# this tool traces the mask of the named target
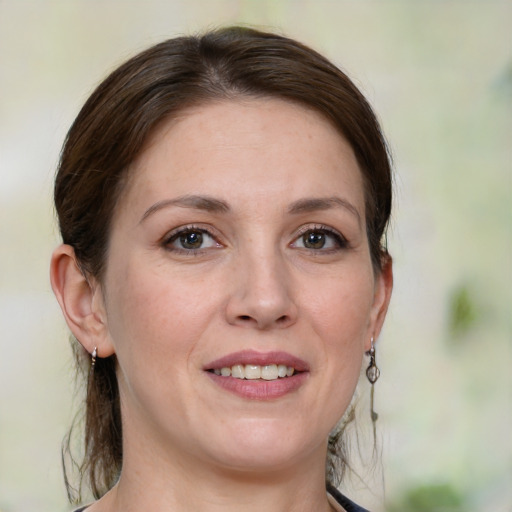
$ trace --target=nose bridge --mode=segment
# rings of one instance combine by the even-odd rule
[[[288,326],[296,320],[296,307],[292,293],[292,285],[290,273],[283,254],[277,245],[268,244],[268,239],[266,244],[261,244],[252,250],[244,251],[237,263],[236,284],[228,306],[228,315],[230,323],[249,325],[262,329]]]

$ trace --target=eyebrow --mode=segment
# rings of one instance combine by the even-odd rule
[[[172,199],[168,199],[160,201],[154,204],[146,210],[141,218],[140,222],[142,222],[151,215],[160,210],[167,207],[176,206],[184,208],[191,208],[216,213],[225,213],[230,210],[229,206],[223,201],[208,196],[198,195],[185,195]]]
[[[360,226],[361,224],[361,217],[356,207],[346,200],[338,197],[324,197],[320,198],[306,198],[295,201],[289,207],[288,212],[292,214],[296,214],[327,210],[334,208],[342,208],[348,211],[356,217]]]
[[[148,208],[144,213],[140,221],[141,222],[156,212],[165,208],[174,206],[202,210],[215,213],[226,213],[230,211],[229,205],[223,201],[209,196],[199,195],[186,195],[171,199],[167,199],[159,201]],[[293,214],[297,214],[327,210],[334,208],[342,208],[348,211],[356,217],[360,226],[361,224],[361,217],[357,209],[347,200],[337,197],[326,197],[324,198],[304,198],[296,201],[291,204],[288,209],[288,213]]]

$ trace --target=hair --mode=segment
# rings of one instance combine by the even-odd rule
[[[232,27],[211,31],[199,36],[179,37],[162,42],[136,55],[110,74],[96,89],[88,99],[68,132],[62,151],[55,183],[55,204],[63,242],[73,247],[81,272],[101,281],[104,276],[112,217],[127,180],[128,167],[142,151],[149,138],[162,123],[191,107],[213,101],[243,98],[279,98],[312,109],[331,122],[352,147],[362,174],[365,196],[366,229],[374,271],[379,273],[388,255],[384,240],[391,209],[392,181],[389,153],[377,119],[366,99],[343,72],[317,52],[289,38],[248,28]],[[80,476],[79,497],[84,479],[88,479],[93,495],[98,498],[114,485],[120,473],[123,458],[121,414],[116,371],[117,362],[115,356],[97,360],[93,374],[89,372],[89,355],[74,339],[73,344],[78,367],[86,383],[84,452],[79,462],[71,461],[78,468]],[[328,479],[336,481],[335,474],[346,465],[340,433],[329,441]],[[71,454],[69,434],[63,449],[63,461]],[[65,475],[70,500],[74,490]]]

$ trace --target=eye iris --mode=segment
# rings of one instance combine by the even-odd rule
[[[198,232],[188,232],[180,236],[180,242],[182,246],[187,249],[195,249],[200,248],[203,242],[203,237],[202,233]]]
[[[316,249],[320,249],[324,247],[325,243],[325,234],[318,232],[307,232],[303,237],[304,246],[307,248]]]

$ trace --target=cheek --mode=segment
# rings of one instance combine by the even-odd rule
[[[337,279],[331,279],[325,282],[320,293],[308,294],[305,302],[309,311],[315,327],[325,333],[327,339],[334,341],[354,342],[355,343],[367,334],[370,323],[370,316],[372,308],[374,291],[373,284],[373,279],[367,277],[363,274],[354,272],[353,277]]]
[[[108,316],[109,331],[121,366],[127,369],[134,364],[134,360],[139,359],[139,364],[156,364],[156,368],[164,366],[169,367],[174,364],[179,370],[178,360],[183,366],[183,357],[187,357],[193,348],[214,308],[212,303],[216,300],[212,295],[201,292],[201,286],[189,286],[170,276],[165,274],[157,267],[146,272],[135,265],[128,265],[118,269],[118,279],[113,276],[113,286],[108,301],[111,307],[107,312]]]
[[[108,314],[109,330],[119,364],[119,378],[125,417],[129,417],[137,411],[156,416],[162,415],[165,424],[173,423],[167,416],[172,409],[173,414],[185,414],[191,391],[188,377],[200,344],[201,337],[215,308],[212,304],[215,298],[200,292],[200,285],[189,287],[181,281],[163,273],[162,269],[152,268],[146,272],[138,265],[125,265],[116,272],[119,277],[111,290]],[[162,404],[169,404],[169,411],[162,410]]]
[[[359,378],[366,344],[370,333],[370,318],[373,302],[374,286],[372,274],[353,271],[349,277],[328,280],[324,284],[322,293],[310,294],[307,300],[310,322],[316,334],[323,342],[319,364],[319,371],[323,380],[323,391],[328,401],[334,401],[334,406],[327,408],[335,414],[331,419],[335,423],[350,402]]]

